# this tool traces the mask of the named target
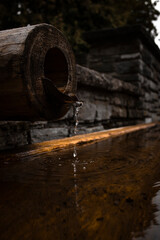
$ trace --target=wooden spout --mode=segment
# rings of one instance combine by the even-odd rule
[[[50,92],[50,97],[48,93],[45,89],[44,84],[44,79],[50,79],[54,87],[59,92],[66,96],[74,96],[76,91],[75,66],[75,62],[73,53],[69,44],[61,32],[51,25],[45,24],[38,24],[40,25],[29,26],[10,30],[0,31],[0,120],[29,120],[58,119],[64,116],[64,115],[68,110],[70,106],[55,96],[53,90],[53,96],[51,102],[52,89]]]

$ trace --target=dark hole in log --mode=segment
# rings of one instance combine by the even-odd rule
[[[50,49],[49,49],[46,55],[44,65],[44,73],[45,77],[46,77],[53,81],[54,84],[58,89],[59,90],[63,92],[67,84],[68,78],[68,71],[67,62],[65,57],[63,53],[57,48],[52,48]]]

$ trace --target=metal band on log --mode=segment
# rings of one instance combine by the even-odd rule
[[[70,106],[69,101],[73,99],[76,91],[75,66],[75,62],[71,47],[61,32],[51,25],[45,24],[40,24],[38,25],[30,26],[8,30],[0,31],[0,120],[29,120],[54,119],[58,119],[66,113]]]

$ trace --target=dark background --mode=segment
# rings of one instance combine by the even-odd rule
[[[23,26],[41,23],[48,23],[53,25],[63,32],[69,40],[76,54],[79,54],[86,51],[89,47],[83,37],[83,32],[94,30],[108,28],[114,28],[129,25],[142,24],[149,33],[154,37],[157,35],[156,30],[153,24],[153,20],[156,20],[160,13],[155,8],[157,0],[154,4],[149,0],[86,0],[47,0],[49,1],[41,0],[30,0],[26,1],[18,0],[1,0],[0,5],[0,30],[8,29]]]

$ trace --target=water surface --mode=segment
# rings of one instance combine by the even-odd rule
[[[160,133],[160,127],[144,130],[93,144],[88,144],[81,146],[76,146],[76,153],[74,148],[67,149],[30,156],[15,153],[11,155],[5,154],[0,155],[0,239],[3,240],[55,240],[61,240],[65,239],[74,240],[90,239],[99,240],[139,240],[144,239],[153,240],[160,239]]]

